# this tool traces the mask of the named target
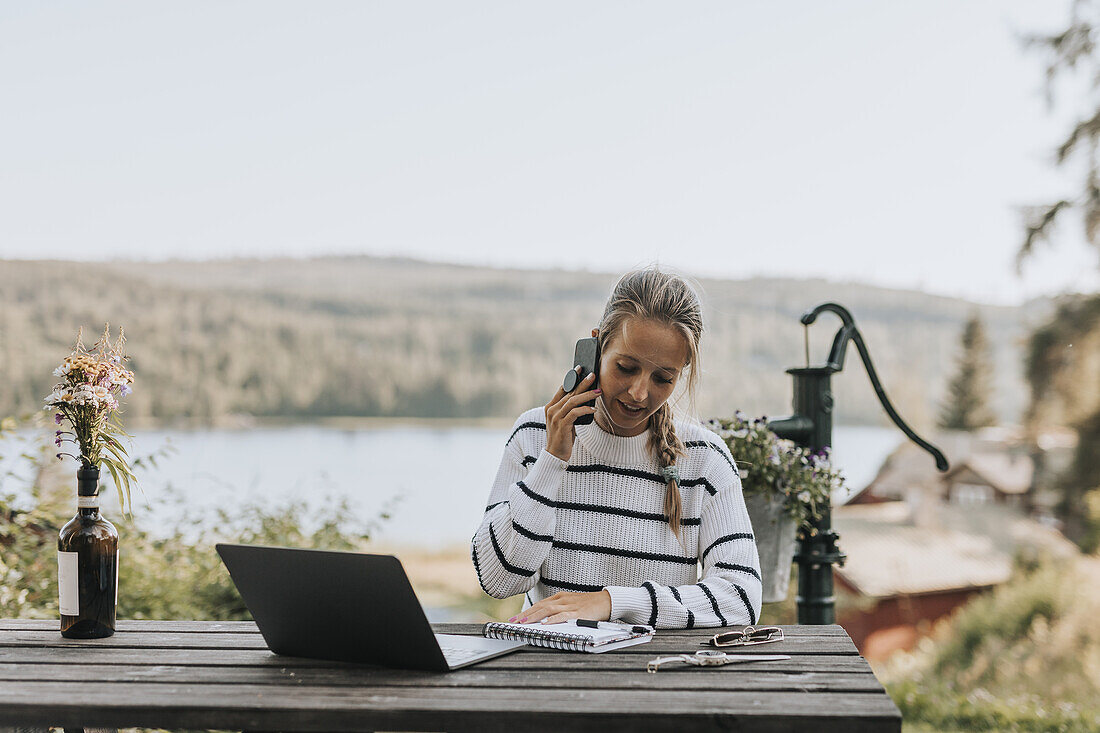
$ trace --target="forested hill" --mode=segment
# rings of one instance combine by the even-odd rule
[[[332,257],[307,260],[230,260],[210,262],[102,263],[0,261],[0,416],[38,407],[55,380],[50,372],[69,351],[78,325],[90,346],[106,321],[125,327],[137,385],[126,407],[127,417],[214,419],[230,415],[305,417],[330,416],[511,417],[528,407],[547,402],[571,362],[573,343],[595,325],[617,273],[502,270],[373,257]],[[962,325],[971,313],[979,309],[995,348],[997,409],[1002,419],[1016,419],[1028,396],[1021,378],[1021,340],[1038,309],[985,306],[914,292],[813,280],[757,279],[735,281],[702,279],[708,330],[703,343],[703,380],[695,411],[703,417],[745,412],[775,415],[789,413],[791,386],[785,368],[804,365],[803,331],[797,316],[820,302],[836,300],[854,312],[887,390],[904,417],[925,428],[933,421],[955,362]],[[882,414],[853,347],[842,374],[834,378],[838,421],[882,422]],[[826,314],[811,329],[811,361],[822,362],[840,321]]]

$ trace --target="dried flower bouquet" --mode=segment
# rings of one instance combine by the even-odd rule
[[[73,443],[79,451],[78,456],[63,450],[56,455],[60,459],[67,455],[80,461],[84,469],[106,465],[117,487],[121,512],[129,517],[132,504],[130,489],[135,477],[129,465],[128,453],[121,440],[130,441],[131,436],[124,431],[119,414],[120,400],[131,393],[135,375],[122,365],[129,359],[123,352],[125,337],[122,328],[113,344],[110,339],[109,325],[105,325],[103,334],[90,351],[85,348],[80,331],[73,352],[52,373],[62,379],[45,399],[45,409],[55,411],[55,423],[71,429],[56,431],[55,443],[60,448],[65,443]]]

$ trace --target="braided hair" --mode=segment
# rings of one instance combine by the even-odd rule
[[[688,350],[687,373],[687,393],[693,396],[698,380],[699,342],[703,332],[702,310],[698,294],[683,278],[651,268],[628,272],[616,284],[606,306],[599,328],[600,351],[605,350],[613,337],[621,333],[626,322],[636,318],[652,320],[677,330],[684,339]],[[662,469],[674,466],[678,457],[685,455],[685,447],[675,431],[672,406],[666,401],[649,419],[648,426],[651,432],[648,446]],[[674,474],[667,479],[663,510],[673,534],[680,540],[682,510],[678,480]]]

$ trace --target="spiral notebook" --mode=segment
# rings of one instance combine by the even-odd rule
[[[501,622],[493,622],[485,624],[483,631],[485,637],[513,641],[523,641],[530,645],[565,650],[593,653],[600,653],[648,642],[654,637],[654,629],[644,626],[633,626],[638,632],[629,628],[613,629],[580,627],[573,621],[555,624],[521,624]]]

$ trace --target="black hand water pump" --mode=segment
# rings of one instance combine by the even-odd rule
[[[900,417],[889,400],[879,380],[862,337],[849,311],[841,305],[829,302],[821,304],[803,314],[800,319],[806,330],[806,366],[787,369],[793,380],[793,415],[768,421],[768,427],[780,437],[788,439],[814,452],[831,446],[834,398],[831,388],[831,375],[842,370],[849,340],[855,344],[872,385],[883,408],[894,423],[910,439],[933,456],[938,470],[947,471],[949,463],[941,451],[917,435]],[[835,624],[835,604],[832,564],[843,564],[845,557],[836,546],[838,535],[831,529],[831,508],[827,504],[822,510],[822,516],[813,522],[813,532],[800,532],[794,559],[798,566],[798,620],[800,624]],[[835,336],[827,362],[821,366],[809,366],[809,348],[808,327],[826,310],[840,316],[842,325]]]

